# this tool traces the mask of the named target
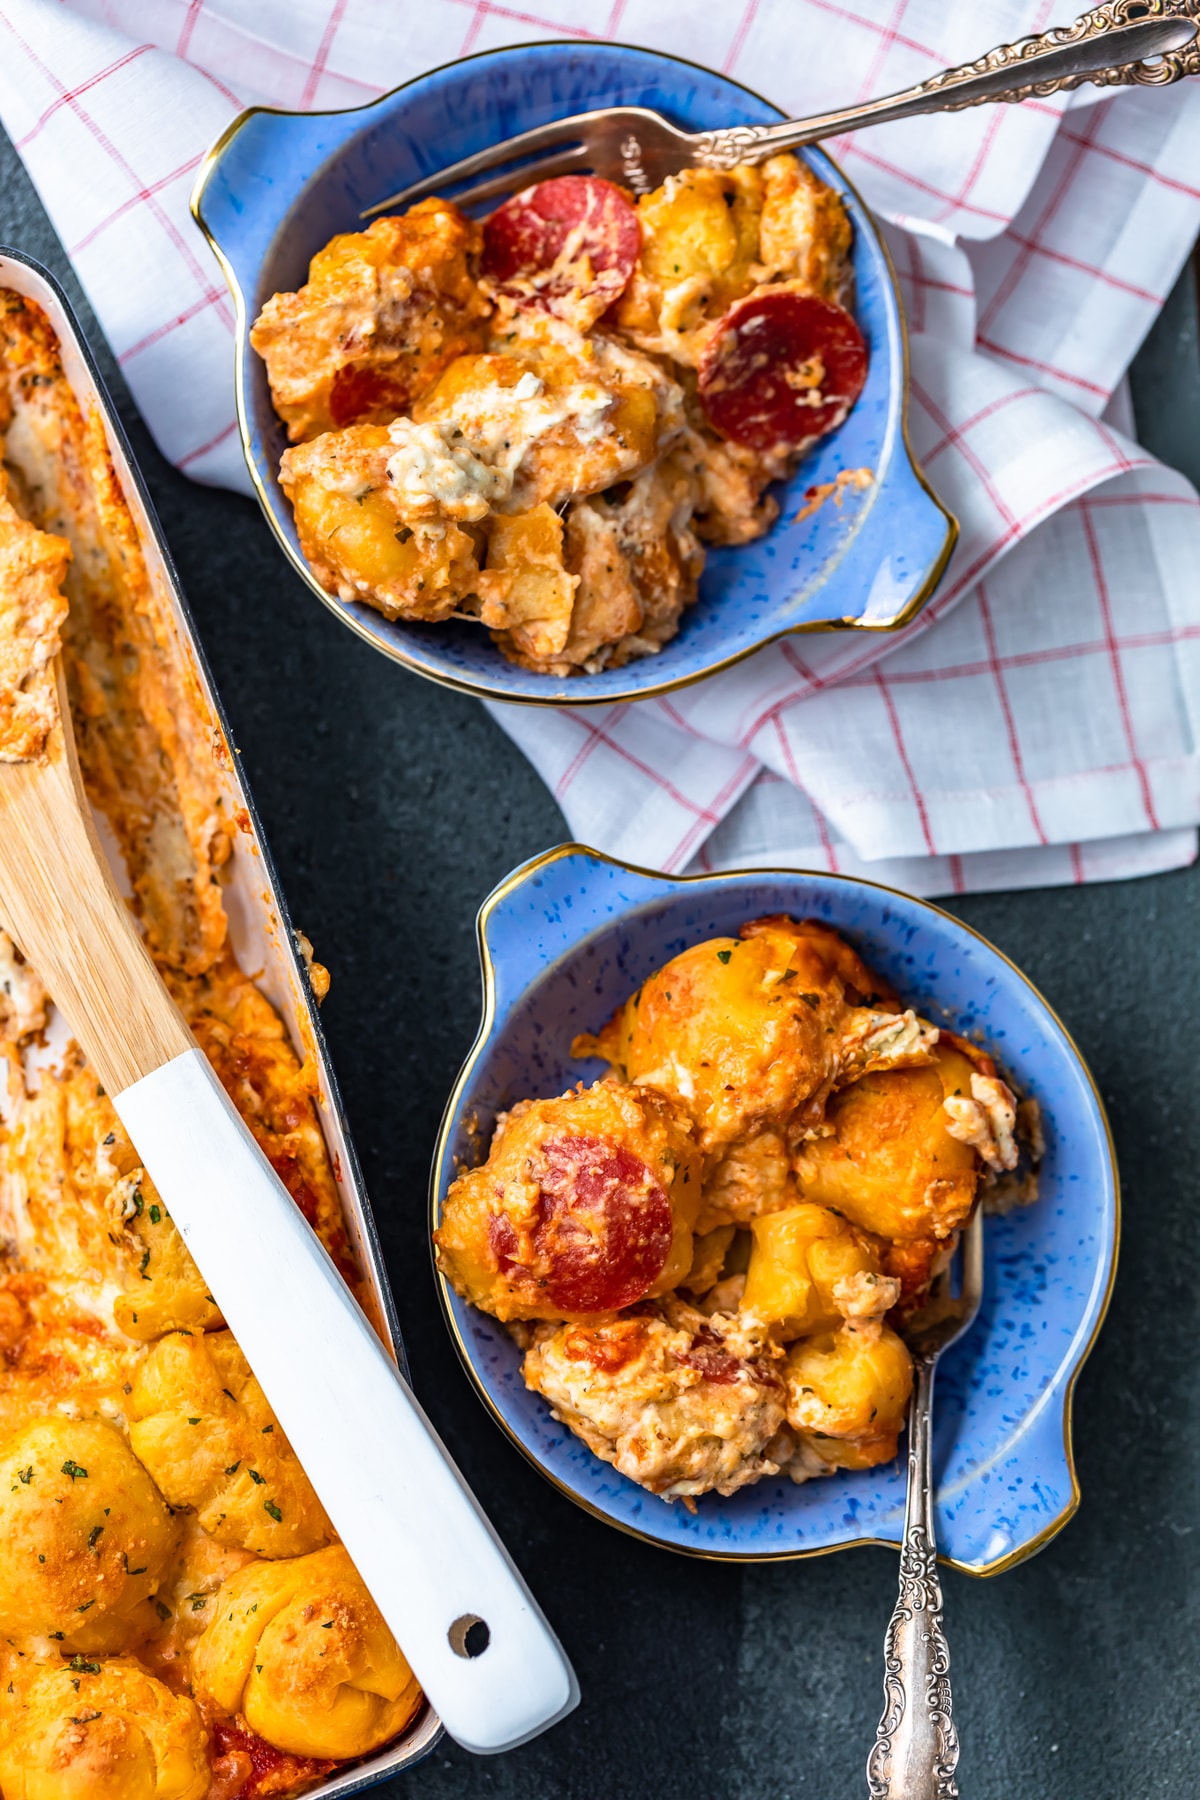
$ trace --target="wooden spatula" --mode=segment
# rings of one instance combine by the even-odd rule
[[[438,1714],[457,1741],[476,1752],[502,1751],[534,1735],[575,1706],[579,1693],[569,1663],[496,1535],[320,1243],[241,1121],[169,995],[111,879],[82,788],[60,667],[58,674],[59,717],[42,762],[0,763],[0,919],[48,985],[109,1096],[335,1526]]]

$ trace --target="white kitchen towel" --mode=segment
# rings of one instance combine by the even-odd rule
[[[1200,502],[1187,482],[1134,444],[1121,380],[1200,228],[1200,83],[978,109],[857,133],[829,145],[885,225],[904,289],[912,337],[914,449],[963,530],[937,597],[900,635],[792,637],[703,684],[628,708],[491,709],[555,792],[575,835],[612,853],[667,870],[777,863],[864,873],[924,893],[1108,879],[1174,867],[1194,859],[1200,795],[1195,723],[1200,704]],[[1070,15],[1050,0],[713,0],[700,10],[671,0],[611,0],[606,17],[584,0],[534,0],[530,8],[464,0],[0,0],[0,119],[18,146],[159,445],[196,479],[248,489],[232,417],[232,311],[219,273],[186,208],[205,147],[242,105],[353,106],[427,68],[473,51],[536,38],[616,38],[686,55],[725,70],[795,114],[888,91]]]

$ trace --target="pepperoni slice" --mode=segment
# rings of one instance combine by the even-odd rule
[[[868,370],[868,351],[853,315],[832,301],[786,289],[774,289],[749,296],[731,307],[702,353],[698,373],[700,401],[711,424],[726,438],[754,450],[798,449],[841,425],[863,390]]]
[[[674,1234],[670,1201],[647,1164],[623,1147],[588,1133],[552,1139],[542,1146],[538,1219],[532,1235],[540,1293],[566,1316],[617,1310],[633,1303],[649,1290],[665,1265]],[[520,1272],[518,1237],[508,1218],[491,1216],[488,1236],[503,1273],[512,1275]]]
[[[625,290],[640,252],[640,227],[636,212],[625,193],[611,182],[595,176],[565,176],[538,183],[509,198],[485,223],[482,271],[500,291],[522,304],[548,310],[579,324],[581,312],[591,324]]]

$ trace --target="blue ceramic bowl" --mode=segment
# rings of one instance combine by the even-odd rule
[[[287,440],[271,404],[264,366],[248,345],[248,326],[273,292],[298,288],[314,253],[335,233],[360,229],[362,211],[432,171],[541,123],[603,105],[651,106],[687,129],[775,122],[779,111],[739,84],[671,56],[614,45],[548,43],[487,52],[430,73],[358,110],[310,115],[253,109],[240,116],[210,153],[193,193],[193,212],[221,261],[237,304],[237,391],[240,428],[250,472],[268,520],[291,561],[319,598],[375,647],[433,680],[501,701],[611,703],[668,691],[728,665],[785,633],[838,626],[890,630],[910,619],[934,590],[958,530],[913,461],[906,439],[907,370],[904,328],[890,261],[861,200],[832,161],[817,151],[803,152],[821,176],[843,194],[854,223],[858,315],[872,353],[868,386],[847,421],[809,456],[781,499],[782,519],[767,537],[745,547],[711,551],[697,603],[684,616],[679,635],[659,655],[592,676],[565,680],[532,674],[507,662],[478,626],[390,623],[372,608],[331,598],[309,573],[276,471]],[[826,505],[802,523],[791,523],[809,486],[861,466],[876,471],[877,483],[840,509]]]
[[[994,1574],[1036,1551],[1067,1522],[1080,1502],[1071,1449],[1071,1390],[1104,1317],[1115,1270],[1119,1214],[1118,1179],[1107,1122],[1092,1079],[1062,1024],[1024,976],[985,940],[939,908],[874,884],[820,874],[757,871],[674,879],[627,867],[573,844],[547,853],[518,869],[485,903],[478,918],[485,996],[482,1028],[447,1106],[431,1177],[434,1223],[457,1167],[476,1161],[498,1111],[527,1096],[551,1096],[602,1073],[601,1065],[571,1060],[573,1035],[596,1029],[663,961],[710,935],[734,934],[750,917],[779,912],[825,920],[845,932],[866,959],[930,1019],[986,1041],[1017,1086],[1041,1102],[1048,1143],[1037,1204],[986,1222],[986,1286],[978,1323],[939,1363],[934,1444],[939,1549],[953,1565],[973,1574]],[[895,1543],[901,1537],[905,1479],[900,1463],[809,1482],[764,1481],[727,1499],[705,1495],[694,1514],[645,1492],[593,1456],[521,1382],[519,1353],[502,1326],[462,1301],[442,1279],[442,1297],[460,1353],[486,1405],[516,1444],[557,1487],[601,1519],[648,1541],[686,1553],[729,1559],[798,1557],[865,1542]]]

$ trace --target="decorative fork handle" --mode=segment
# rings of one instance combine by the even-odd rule
[[[769,127],[739,126],[698,134],[693,161],[718,170],[865,126],[996,101],[1014,102],[1061,92],[1084,84],[1164,86],[1200,71],[1200,0],[1107,0],[1068,25],[997,48],[970,64],[945,71],[906,91],[831,113]]]
[[[909,1422],[909,1469],[904,1536],[900,1555],[899,1592],[885,1640],[884,1709],[866,1768],[870,1800],[957,1800],[959,1791],[955,1776],[959,1752],[949,1675],[949,1651],[943,1628],[941,1590],[937,1570],[933,1510],[931,1454],[931,1405],[936,1358],[917,1356]]]

